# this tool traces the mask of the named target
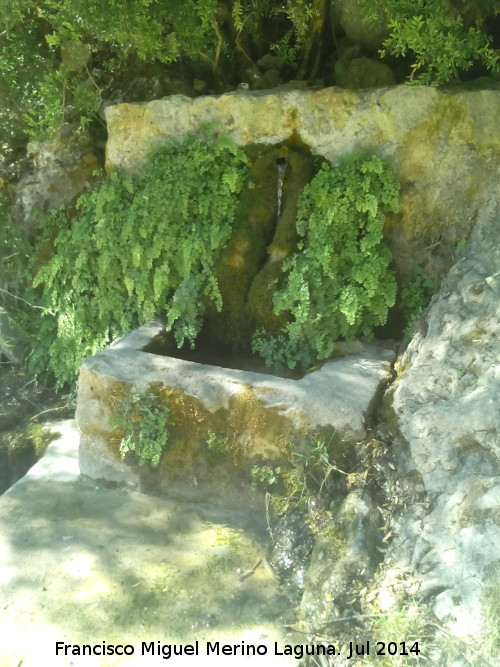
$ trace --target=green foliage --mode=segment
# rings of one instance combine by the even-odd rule
[[[158,466],[162,454],[168,442],[168,431],[166,426],[169,413],[168,408],[160,403],[160,399],[154,394],[150,393],[143,395],[133,386],[128,394],[117,402],[110,424],[112,429],[117,429],[124,434],[120,444],[120,454],[123,459],[129,451],[134,453],[140,466],[149,463],[154,469]]]
[[[226,436],[216,434],[213,430],[209,430],[207,434],[206,445],[209,457],[214,460],[219,460],[225,457],[230,452],[230,445],[228,437]]]
[[[275,485],[279,482],[281,470],[281,466],[273,467],[266,465],[257,465],[257,464],[252,467],[251,472],[252,479],[251,486],[252,489],[256,490],[259,485],[266,487],[271,487]]]
[[[34,367],[39,373],[48,362],[60,385],[73,379],[83,359],[108,344],[110,340],[159,315],[164,316],[180,347],[186,339],[193,345],[201,326],[204,304],[211,301],[220,310],[221,298],[213,267],[217,254],[230,237],[237,204],[237,196],[246,178],[246,156],[227,137],[211,138],[204,136],[186,136],[181,143],[170,142],[152,157],[148,165],[137,175],[112,174],[101,186],[80,197],[76,205],[76,220],[67,207],[51,214],[45,238],[55,234],[55,255],[39,269],[34,281],[35,286],[43,285],[43,306],[56,316],[44,318],[40,343],[33,356]]]
[[[410,81],[433,85],[440,85],[457,78],[460,72],[470,69],[474,62],[479,62],[489,70],[498,70],[499,59],[491,47],[491,37],[483,31],[484,20],[489,14],[493,14],[493,3],[477,0],[465,3],[458,3],[461,13],[445,0],[385,0],[383,5],[387,14],[390,33],[381,52],[382,57],[387,53],[404,57],[410,52],[416,60],[411,66]]]
[[[0,98],[2,102],[0,109],[0,170],[12,161],[24,154],[26,122],[23,114],[32,107],[40,81],[54,65],[53,58],[46,44],[40,44],[40,37],[34,27],[15,23],[15,12],[11,18],[5,18],[0,29]],[[9,25],[9,29],[4,30],[4,25]]]
[[[287,62],[292,64],[297,62],[306,44],[309,31],[312,22],[317,16],[317,10],[313,7],[311,3],[304,0],[288,0],[283,7],[276,8],[276,14],[281,11],[286,14],[290,24],[289,28],[286,32],[272,47],[273,51]]]
[[[307,40],[309,30],[312,22],[319,12],[306,0],[285,0],[281,3],[277,3],[272,0],[260,0],[256,2],[252,0],[234,0],[231,4],[231,16],[234,27],[239,37],[242,33],[259,47],[263,41],[267,50],[271,45],[271,49],[289,63],[296,63]],[[241,42],[237,39],[236,47],[241,49]]]
[[[79,133],[90,124],[98,110],[102,101],[101,92],[92,77],[83,77],[78,73],[70,72],[62,65],[57,69],[52,70],[42,75],[33,96],[32,103],[23,116],[26,126],[26,133],[35,139],[41,139],[46,138],[68,121],[75,121],[76,129]]]
[[[8,307],[12,305],[12,300],[25,288],[26,271],[25,271],[27,260],[32,251],[31,245],[19,224],[12,220],[6,199],[0,196],[0,304]]]
[[[273,337],[259,331],[254,338],[253,349],[262,355],[267,365],[275,365],[285,361],[290,369],[298,364],[306,369],[315,359],[324,359],[332,354],[335,341],[341,338],[350,339],[356,336],[371,337],[374,327],[385,322],[388,310],[394,304],[396,291],[395,277],[389,267],[391,255],[382,235],[386,212],[398,210],[399,189],[393,173],[381,159],[375,156],[352,155],[345,158],[335,167],[324,164],[303,193],[299,202],[297,221],[297,231],[302,238],[298,251],[284,263],[283,268],[287,273],[284,285],[278,288],[273,299],[275,312],[287,311],[291,318],[279,336]]]
[[[41,313],[46,311],[40,303],[40,297],[31,286],[31,276],[29,268],[32,262],[33,247],[19,223],[13,220],[9,213],[7,200],[0,196],[0,309],[4,308],[8,316],[9,325],[15,333],[17,353],[27,351],[35,345],[38,335],[37,328]],[[3,340],[2,345],[7,345],[8,341]]]
[[[293,67],[306,60],[321,25],[327,42],[327,3],[303,0],[221,0],[100,0],[0,0],[0,164],[18,156],[26,140],[26,132],[38,139],[51,135],[66,121],[80,128],[100,119],[97,112],[103,100],[123,99],[125,89],[128,102],[136,87],[128,87],[132,79],[151,76],[151,65],[160,65],[162,73],[171,63],[179,63],[184,76],[208,79],[209,86],[234,85],[244,63],[249,66],[265,53],[274,51]],[[450,3],[444,0],[358,0],[365,8],[366,17],[379,17],[382,6],[391,32],[382,51],[402,58],[411,53],[414,58],[410,80],[420,83],[444,84],[477,62],[491,71],[498,71],[498,58],[487,32],[486,21],[495,15],[497,8],[494,0],[460,0]]]
[[[308,29],[314,13],[305,0],[288,0],[278,6],[270,0],[227,0],[221,3],[216,0],[129,0],[125,3],[118,0],[20,0],[0,0],[0,59],[0,92],[3,98],[0,113],[0,144],[9,145],[12,140],[21,143],[26,132],[38,139],[45,138],[59,128],[62,122],[70,122],[81,128],[98,118],[96,113],[103,99],[113,98],[114,81],[146,68],[146,63],[168,64],[178,61],[193,63],[202,77],[208,66],[216,81],[222,80],[221,62],[231,75],[236,51],[245,52],[242,44],[254,44],[265,53],[273,43],[280,54],[290,61],[296,60],[307,38]],[[74,59],[73,53],[89,55]]]
[[[0,113],[0,142],[7,144],[14,136],[18,141],[26,130],[37,138],[43,138],[57,130],[63,122],[71,121],[81,128],[94,119],[101,102],[102,87],[112,87],[112,79],[128,70],[132,62],[157,62],[166,64],[183,57],[213,60],[219,47],[215,20],[217,9],[217,0],[130,0],[126,3],[116,0],[26,0],[16,3],[9,0],[0,0],[0,24],[6,28],[0,31],[0,90],[3,104]],[[75,66],[67,53],[88,51],[88,57]],[[97,76],[102,80],[103,86],[95,81]]]
[[[416,267],[414,279],[403,284],[401,291],[401,306],[406,324],[404,331],[404,339],[410,339],[413,335],[417,321],[429,302],[434,282],[424,275],[422,267]]]
[[[457,260],[462,258],[465,257],[467,248],[467,241],[465,238],[461,238],[456,245],[455,250],[455,257]]]

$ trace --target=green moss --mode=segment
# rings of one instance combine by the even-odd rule
[[[280,267],[283,260],[296,250],[298,237],[295,224],[298,200],[304,187],[312,178],[315,167],[313,158],[305,149],[295,150],[285,143],[271,148],[258,146],[247,147],[246,151],[251,162],[250,171],[250,182],[241,194],[233,234],[217,262],[215,271],[222,298],[222,309],[219,313],[207,303],[207,314],[204,332],[210,344],[222,345],[241,349],[249,348],[252,332],[264,323],[272,331],[284,324],[283,317],[274,315],[271,301],[275,288],[275,278],[281,274]],[[280,167],[283,178],[280,212],[278,217],[278,189]]]
[[[286,312],[282,310],[278,315],[274,311],[273,298],[278,287],[282,284],[284,279],[283,266],[284,259],[267,263],[255,277],[248,295],[248,309],[253,326],[253,330],[258,330],[262,328],[271,333],[278,334],[288,321],[288,316]]]
[[[402,137],[401,146],[399,177],[401,185],[400,213],[387,216],[384,230],[393,252],[395,269],[400,280],[410,280],[417,265],[424,266],[437,285],[445,270],[455,261],[453,249],[461,238],[466,237],[470,229],[470,220],[462,215],[484,188],[488,166],[493,156],[499,152],[498,144],[489,135],[489,130],[480,128],[482,110],[476,112],[470,107],[467,95],[447,93],[436,93],[435,102],[415,125]],[[434,180],[429,180],[430,170],[438,174]],[[446,192],[453,192],[452,198]],[[483,134],[484,142],[480,143]]]
[[[252,322],[255,330],[262,328],[271,333],[276,333],[281,330],[288,320],[287,315],[283,312],[276,314],[273,304],[273,297],[284,276],[282,269],[283,262],[296,251],[299,238],[296,227],[297,210],[299,199],[305,186],[313,178],[315,167],[313,158],[305,152],[284,148],[279,156],[285,161],[283,168],[283,186],[281,204],[281,215],[277,221],[275,233],[267,250],[268,254],[268,261],[255,277],[248,295],[248,306],[249,318]]]
[[[222,298],[222,309],[219,313],[208,302],[204,333],[211,344],[239,347],[247,346],[252,329],[246,310],[247,295],[254,277],[266,259],[266,248],[273,235],[277,210],[276,185],[277,174],[276,160],[280,154],[280,147],[266,148],[259,146],[249,146],[246,150],[250,160],[249,179],[241,194],[231,237],[215,265],[215,272]]]
[[[390,387],[384,394],[380,411],[380,417],[381,421],[387,424],[390,430],[393,435],[400,435],[399,423],[393,406],[394,394],[393,387]],[[401,373],[398,372],[399,377]]]
[[[296,222],[299,199],[305,186],[310,182],[314,175],[315,167],[312,156],[291,150],[283,150],[283,157],[285,161],[282,199],[281,204],[281,214],[277,222],[275,234],[268,248],[269,261],[273,262],[282,260],[291,255],[296,250],[299,237],[296,227]]]
[[[162,469],[175,469],[182,470],[190,467],[199,453],[202,441],[205,439],[211,423],[211,413],[195,398],[184,393],[178,389],[165,387],[159,384],[156,389],[162,403],[169,411],[168,429],[171,435],[171,446],[162,459],[161,465]]]

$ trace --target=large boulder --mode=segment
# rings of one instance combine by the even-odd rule
[[[398,449],[405,462],[406,476],[412,478],[421,502],[409,505],[400,522],[400,533],[391,550],[395,561],[420,581],[420,593],[427,596],[435,595],[434,610],[439,618],[449,623],[460,636],[477,634],[483,620],[482,603],[483,589],[500,565],[500,449],[498,439],[500,428],[500,331],[500,249],[498,245],[498,223],[500,192],[498,186],[490,191],[490,198],[480,213],[465,256],[453,266],[419,325],[418,331],[396,366],[398,377],[385,398],[386,412],[395,434]]]

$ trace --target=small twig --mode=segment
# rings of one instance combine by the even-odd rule
[[[63,410],[67,408],[68,407],[67,405],[63,405],[58,407],[47,409],[35,415],[30,418],[30,421],[36,420],[37,418],[46,413],[54,411]]]
[[[267,529],[271,539],[271,540],[274,545],[274,541],[272,529],[270,523],[270,515],[269,510],[271,495],[269,492],[266,492],[265,500],[266,504],[266,511]]]
[[[31,307],[36,309],[40,309],[50,314],[55,317],[56,315],[55,313],[48,309],[44,307],[35,305],[32,304],[25,299],[14,294],[4,289],[0,288],[0,292],[2,292],[18,300],[22,301]]]
[[[259,566],[262,562],[262,558],[259,558],[259,559],[254,566],[245,572],[240,574],[240,575],[239,579],[241,583],[243,581],[247,578],[251,576],[255,573],[255,571]]]

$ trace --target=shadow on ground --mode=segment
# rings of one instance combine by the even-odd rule
[[[50,446],[47,454],[30,473],[0,498],[0,634],[2,638],[0,665],[81,664],[74,658],[55,658],[55,642],[77,643],[125,643],[139,645],[142,641],[153,640],[166,643],[202,641],[216,637],[228,637],[241,642],[244,637],[269,637],[280,635],[288,605],[272,572],[262,564],[244,578],[265,553],[265,528],[255,516],[204,505],[189,505],[162,497],[148,496],[122,488],[107,488],[79,476],[76,461],[77,436],[73,429],[73,442],[70,434]],[[120,660],[85,658],[83,665],[137,664],[129,659]],[[165,664],[161,656],[156,664]]]

